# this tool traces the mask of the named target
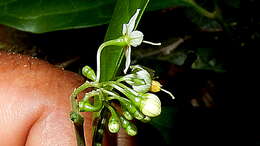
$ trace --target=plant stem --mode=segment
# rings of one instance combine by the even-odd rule
[[[101,75],[100,70],[101,54],[102,51],[105,47],[114,45],[115,46],[120,46],[122,47],[127,45],[125,40],[124,37],[119,37],[118,39],[114,39],[114,40],[107,41],[101,44],[99,48],[98,47],[97,55],[96,60],[97,58],[97,69],[96,74],[97,72],[97,77],[95,82],[98,83],[100,79],[100,73]]]
[[[193,0],[186,0],[185,2],[187,3],[194,8],[197,12],[206,17],[211,19],[215,19],[216,17],[216,11],[210,12],[199,5]]]
[[[193,0],[186,0],[185,2],[194,8],[197,12],[206,17],[210,19],[214,19],[215,20],[220,24],[223,29],[227,34],[230,38],[231,35],[229,34],[231,34],[229,26],[224,20],[220,10],[217,3],[217,0],[214,0],[215,10],[212,12],[210,12],[199,5]]]
[[[93,139],[92,146],[101,146],[102,144],[104,131],[105,125],[107,122],[108,117],[107,119],[107,117],[109,113],[110,112],[106,109],[108,108],[103,108],[101,112],[95,113],[98,115],[95,115],[93,127]]]
[[[77,142],[77,146],[85,146],[84,129],[83,125],[84,121],[84,118],[80,115],[79,110],[78,103],[76,99],[77,95],[81,92],[85,90],[87,88],[93,86],[90,82],[87,81],[79,87],[74,90],[70,97],[71,106],[72,108],[72,112],[70,113],[70,117],[74,124],[75,131]]]

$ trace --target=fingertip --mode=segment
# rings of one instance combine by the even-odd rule
[[[28,137],[27,136],[26,146],[36,146],[34,145],[41,146],[48,146],[53,145],[53,146],[57,145],[68,146],[76,146],[76,138],[72,122],[70,121],[68,113],[65,111],[57,109],[54,110],[50,112],[47,112],[40,117],[34,124],[30,130]]]

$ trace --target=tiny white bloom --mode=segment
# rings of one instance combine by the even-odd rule
[[[132,16],[128,23],[129,24],[123,24],[123,26],[122,33],[126,40],[127,40],[128,44],[125,49],[126,62],[125,65],[124,73],[126,74],[127,71],[130,65],[131,59],[131,46],[135,47],[139,46],[142,42],[147,43],[153,45],[161,45],[161,43],[154,43],[146,41],[143,41],[143,37],[144,37],[143,33],[140,31],[134,30],[137,18],[139,14],[140,10],[141,9],[137,9],[136,13]]]
[[[139,14],[140,10],[141,9],[137,9],[136,13],[133,16],[129,21],[128,24],[123,24],[123,28],[122,33],[127,39],[128,41],[128,45],[125,49],[126,62],[125,65],[124,73],[126,73],[130,65],[131,59],[131,46],[132,46],[136,47],[142,43],[143,39],[143,33],[139,31],[134,31],[135,23],[136,25],[136,20]]]

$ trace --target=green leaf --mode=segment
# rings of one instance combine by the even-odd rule
[[[71,29],[80,28],[91,27],[108,23],[111,18],[116,1],[117,0],[0,0],[0,23],[20,30],[27,31],[35,33],[41,33],[59,30]],[[166,0],[162,1],[158,0],[152,0],[152,4],[148,6],[150,10],[156,10],[166,8],[173,6],[183,5],[183,1],[187,0]],[[142,0],[139,1],[135,0],[136,4],[133,5],[140,5],[140,9],[143,4]],[[132,8],[127,6],[125,9],[129,9],[128,10],[130,14]],[[126,1],[125,4],[126,4],[130,1]]]
[[[139,16],[137,20],[136,25],[137,26],[140,19],[149,1],[150,0],[118,0],[118,1],[115,8],[108,30],[106,34],[105,41],[115,39],[121,36],[122,34],[122,25],[128,23],[129,19],[133,16],[137,9],[141,9]],[[102,81],[106,81],[110,80],[114,77],[118,70],[122,60],[124,54],[123,53],[123,49],[124,48],[120,47],[111,46],[104,49],[101,55],[101,76],[100,80]]]
[[[4,24],[9,26],[14,27],[20,30],[32,32],[36,33],[40,33],[58,30],[80,28],[85,27],[89,27],[99,25],[106,23],[110,20],[114,5],[114,0],[0,0],[0,24]]]

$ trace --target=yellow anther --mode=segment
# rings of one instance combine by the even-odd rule
[[[159,92],[161,89],[162,85],[157,81],[154,81],[153,79],[152,84],[149,91],[154,92]]]

